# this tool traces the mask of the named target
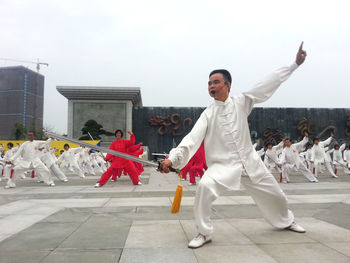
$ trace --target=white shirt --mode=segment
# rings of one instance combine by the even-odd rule
[[[78,165],[77,162],[76,157],[75,155],[83,150],[82,146],[77,148],[70,148],[66,151],[64,151],[57,161],[57,163],[63,162],[63,161],[70,165]]]
[[[299,152],[303,150],[308,141],[308,137],[304,137],[303,140],[297,143],[292,144],[290,147],[284,147],[280,160],[280,162],[282,165],[286,164],[290,164],[295,165],[298,169],[301,163],[301,159],[299,155]]]
[[[345,143],[341,145],[338,150],[334,150],[333,153],[333,164],[334,164],[338,165],[343,163],[342,153],[344,150],[346,146],[346,143]]]
[[[270,98],[280,85],[283,82],[288,79],[292,72],[297,68],[297,64],[293,63],[290,67],[284,67],[276,70],[255,86],[252,90],[233,97],[228,97],[224,102],[216,100],[209,106],[205,109],[191,131],[182,141],[177,148],[171,150],[169,156],[174,168],[183,168],[198,149],[204,139],[206,160],[209,169],[215,169],[215,173],[206,173],[218,183],[232,189],[239,189],[241,176],[231,168],[237,161],[241,162],[251,180],[255,183],[259,182],[266,174],[270,173],[255,150],[252,145],[247,119],[253,108],[254,104],[263,102]]]
[[[275,167],[278,162],[278,154],[283,148],[283,146],[284,142],[282,141],[277,145],[273,146],[271,149],[267,149],[265,153],[265,157],[264,162],[268,167]]]
[[[312,148],[312,150],[311,161],[315,162],[324,162],[328,159],[325,152],[325,146],[329,145],[331,143],[332,139],[332,137],[331,137],[326,140],[318,143],[318,145],[314,144]]]
[[[16,161],[16,166],[19,165],[24,168],[28,168],[32,166],[34,169],[42,163],[39,158],[40,154],[40,149],[44,147],[47,142],[48,141],[52,139],[48,139],[47,141],[36,141],[36,140],[24,142],[19,148],[17,152],[11,157],[10,161],[13,162],[17,159],[22,155],[22,159]]]

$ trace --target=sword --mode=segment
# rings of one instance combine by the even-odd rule
[[[53,133],[54,132],[46,132],[46,135],[53,138],[69,142],[92,149],[102,152],[105,152],[118,157],[129,160],[148,165],[155,167],[157,167],[158,172],[160,169],[161,162],[160,161],[157,163],[150,161],[145,160],[134,156],[123,153],[113,150],[95,145],[94,145],[77,140],[73,139]],[[180,170],[170,167],[169,170],[178,174],[180,173]]]

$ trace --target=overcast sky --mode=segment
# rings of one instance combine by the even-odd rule
[[[239,93],[250,88],[265,75],[276,68],[293,63],[299,44],[303,40],[308,56],[306,61],[269,101],[257,106],[279,107],[349,107],[350,89],[350,36],[349,1],[296,0],[292,1],[272,0],[209,1],[125,0],[100,0],[96,1],[82,0],[0,0],[0,57],[25,60],[39,60],[49,63],[49,67],[42,67],[41,72],[45,77],[44,125],[54,126],[56,132],[67,132],[67,100],[55,90],[57,85],[135,86],[140,87],[144,106],[206,106],[212,101],[207,92],[208,73],[214,68],[225,68],[231,71],[233,79],[231,94]],[[0,61],[0,66],[11,66],[15,63]],[[35,70],[35,65],[26,64],[30,68]]]

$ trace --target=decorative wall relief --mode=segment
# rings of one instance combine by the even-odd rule
[[[275,145],[276,145],[283,140],[283,134],[281,130],[280,129],[272,128],[269,127],[265,129],[263,133],[264,146],[268,143],[270,142]]]
[[[160,135],[165,135],[167,134],[170,127],[170,126],[175,125],[172,128],[171,132],[173,136],[180,136],[184,135],[187,129],[186,128],[186,123],[188,128],[193,125],[192,124],[192,119],[190,118],[186,118],[182,121],[182,125],[181,122],[181,118],[180,114],[177,113],[175,114],[163,116],[157,115],[159,116],[151,117],[149,118],[148,122],[150,126],[160,126],[156,132]]]

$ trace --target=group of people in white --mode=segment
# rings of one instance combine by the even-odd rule
[[[293,144],[290,139],[286,138],[276,145],[270,142],[266,144],[266,150],[262,148],[256,152],[263,158],[265,166],[272,172],[278,172],[282,183],[290,183],[290,176],[293,171],[297,171],[304,175],[310,182],[318,182],[319,174],[326,170],[332,178],[338,178],[337,172],[342,170],[344,174],[350,174],[350,148],[345,142],[340,146],[336,142],[332,148],[329,147],[334,139],[334,133],[326,140],[322,141],[318,138],[313,138],[313,144],[311,143],[307,133],[305,133],[305,136],[302,141]],[[254,143],[254,148],[258,147],[258,143]]]
[[[7,180],[6,188],[16,188],[16,179],[20,178],[24,179],[28,173],[33,177],[37,178],[38,182],[45,183],[49,186],[55,186],[52,176],[56,176],[61,182],[68,182],[66,174],[73,173],[84,179],[86,175],[102,175],[107,169],[108,163],[104,160],[104,156],[98,152],[94,152],[87,148],[80,147],[76,148],[72,148],[67,144],[64,145],[64,150],[58,159],[55,154],[56,149],[51,149],[52,138],[49,138],[45,141],[34,140],[34,133],[29,131],[27,135],[28,140],[22,144],[15,147],[10,141],[7,145],[7,150],[3,155],[3,144],[0,148],[1,157],[0,160],[0,175]]]
[[[55,153],[57,149],[51,147],[52,140],[50,137],[45,141],[34,140],[34,133],[28,132],[28,140],[21,145],[14,146],[11,142],[7,144],[7,151],[3,154],[3,145],[0,146],[0,173],[1,177],[7,179],[7,184],[4,188],[16,188],[15,182],[19,178],[24,179],[27,174],[37,178],[38,182],[45,183],[50,186],[55,186],[53,179],[54,176],[62,182],[68,182],[66,174],[75,174],[82,178],[88,175],[101,175],[108,170],[109,164],[102,153],[92,151],[88,148],[79,147],[77,148],[70,148],[69,143],[64,145],[64,151],[62,151],[60,157],[56,157]],[[345,174],[350,176],[350,147],[345,142],[341,145],[335,144],[333,148],[328,147],[330,146],[334,137],[333,133],[327,140],[321,141],[316,137],[311,144],[307,132],[302,141],[293,144],[288,137],[275,145],[271,142],[269,142],[257,152],[263,159],[266,167],[272,172],[276,172],[280,174],[280,181],[284,183],[290,183],[290,176],[292,172],[299,172],[303,175],[311,182],[318,182],[319,174],[327,171],[333,178],[337,178],[340,170]],[[258,143],[254,143],[254,150],[258,145]]]

